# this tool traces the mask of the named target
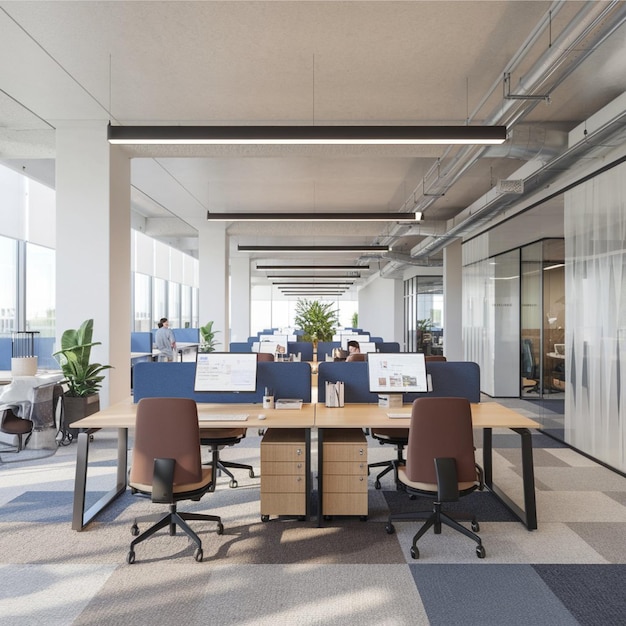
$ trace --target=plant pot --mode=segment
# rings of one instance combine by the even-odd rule
[[[70,425],[76,421],[93,414],[100,410],[99,397],[99,393],[84,397],[78,397],[64,396],[64,429],[70,433],[75,438],[80,429],[74,428],[70,428]]]

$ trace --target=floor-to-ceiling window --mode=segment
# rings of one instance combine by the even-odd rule
[[[444,309],[443,294],[443,276],[416,276],[404,281],[404,349],[409,352],[418,351],[428,354],[443,354],[443,313]]]

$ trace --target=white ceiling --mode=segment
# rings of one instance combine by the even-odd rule
[[[407,228],[391,223],[229,223],[231,255],[240,255],[236,245],[294,244],[357,245],[390,242],[405,261],[435,227],[439,229],[536,155],[539,138],[556,153],[561,149],[543,135],[543,130],[569,131],[626,90],[626,35],[624,2],[465,1],[347,2],[0,2],[0,160],[53,184],[54,130],[61,123],[109,121],[116,125],[205,124],[423,124],[506,123],[510,130],[531,128],[524,146],[512,135],[504,156],[431,147],[144,147],[133,148],[132,197],[135,220],[149,234],[195,254],[198,230],[212,227],[205,221],[206,212],[395,212],[409,209],[415,200],[426,205],[422,234],[406,236]],[[250,257],[266,263],[359,263],[377,271],[389,261],[351,254],[297,255],[250,253]],[[539,99],[506,100],[502,77],[523,45],[525,51],[511,71],[511,94],[551,95],[549,104]],[[457,156],[467,160],[459,175],[447,174]],[[413,262],[437,262],[439,254]],[[527,41],[533,32],[540,32],[535,41]],[[569,32],[585,32],[578,40]]]

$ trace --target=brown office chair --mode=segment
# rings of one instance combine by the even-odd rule
[[[270,353],[263,353],[259,352],[258,354],[257,352],[257,362],[271,362],[275,361],[274,354]]]
[[[367,356],[366,354],[358,353],[352,353],[354,354],[349,354],[346,358],[346,362],[362,362],[367,360]]]
[[[380,490],[381,486],[380,479],[399,465],[404,464],[403,452],[408,440],[409,429],[404,428],[377,428],[371,430],[371,435],[374,439],[378,440],[381,445],[396,445],[397,455],[396,459],[368,464],[368,469],[374,467],[383,467],[384,469],[377,475],[375,483],[375,488]],[[426,362],[439,361],[447,361],[446,357],[438,355],[429,355],[424,357]],[[396,471],[396,484],[397,482],[397,469]]]
[[[17,437],[17,447],[8,451],[15,452],[19,452],[25,448],[32,433],[33,427],[33,422],[29,419],[17,416],[14,412],[18,408],[15,406],[7,406],[0,409],[0,431],[6,434],[12,435]],[[24,436],[27,436],[24,442]]]
[[[215,478],[222,472],[230,477],[229,487],[235,488],[239,485],[233,473],[228,468],[248,469],[250,479],[255,477],[253,467],[250,465],[224,460],[220,457],[220,450],[227,446],[235,445],[239,443],[246,437],[247,428],[200,428],[200,440],[202,445],[207,445],[210,447],[211,457],[210,465],[217,470]],[[215,489],[215,480],[211,490]]]
[[[132,491],[151,496],[152,502],[169,504],[169,512],[162,515],[156,523],[140,534],[136,518],[130,532],[137,537],[131,542],[126,563],[135,563],[135,546],[168,525],[170,534],[175,536],[177,525],[196,544],[195,561],[202,562],[203,554],[201,540],[188,524],[187,520],[217,521],[217,534],[224,533],[221,518],[213,515],[181,512],[177,512],[177,502],[181,500],[199,500],[213,486],[213,467],[204,468],[201,463],[201,456],[196,402],[185,398],[142,398],[137,407],[135,436],[129,482]]]
[[[435,534],[440,534],[443,523],[477,542],[476,553],[479,558],[484,558],[486,554],[481,539],[476,533],[480,529],[475,517],[471,518],[471,531],[442,511],[442,503],[457,501],[462,497],[482,487],[482,473],[475,462],[470,401],[464,398],[441,398],[429,397],[416,399],[413,404],[407,451],[406,465],[398,468],[398,479],[408,494],[434,497],[433,511],[391,514],[385,527],[387,533],[391,534],[395,531],[392,521],[426,519],[414,537],[411,549],[412,559],[420,558],[416,542],[433,526]]]

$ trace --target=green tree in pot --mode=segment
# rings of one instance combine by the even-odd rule
[[[53,354],[57,358],[65,378],[62,382],[68,387],[64,397],[65,427],[77,420],[99,411],[99,392],[104,378],[103,371],[113,366],[96,363],[90,363],[91,348],[102,343],[92,341],[93,331],[93,318],[84,321],[78,329],[69,329],[63,332],[61,340],[61,349]],[[72,429],[71,434],[75,435],[78,430]]]
[[[298,299],[296,306],[294,323],[299,328],[304,331],[304,340],[312,342],[316,351],[318,341],[331,341],[334,333],[335,328],[338,323],[338,313],[330,308],[334,305],[330,302],[324,304],[318,301],[312,301],[305,299]]]

